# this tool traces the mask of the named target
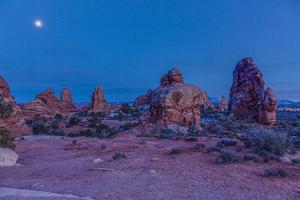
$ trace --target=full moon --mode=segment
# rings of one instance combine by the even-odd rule
[[[34,24],[36,28],[42,28],[43,24],[44,23],[40,20],[38,19],[34,21]]]

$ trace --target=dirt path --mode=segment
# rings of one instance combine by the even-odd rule
[[[219,165],[215,163],[216,154],[201,152],[193,152],[189,149],[194,145],[194,142],[160,140],[125,135],[109,140],[99,140],[91,138],[78,138],[76,145],[72,144],[73,138],[49,137],[30,137],[18,143],[16,151],[20,155],[19,166],[0,168],[0,187],[16,188],[34,191],[47,191],[58,195],[71,194],[77,197],[89,197],[93,199],[122,200],[162,200],[203,199],[207,200],[230,199],[300,199],[300,167],[291,165],[274,163],[260,164],[249,162],[241,164]],[[286,178],[267,178],[261,177],[264,169],[277,166],[284,168],[292,174]],[[124,152],[127,159],[112,160],[112,155],[117,152]],[[182,148],[183,152],[177,155],[167,155],[171,148]],[[214,141],[202,137],[200,141],[210,146]],[[47,199],[56,200],[57,196],[51,197],[27,197],[31,199]],[[9,200],[15,197],[5,197],[1,199]],[[61,195],[60,199],[67,198]],[[25,196],[22,200],[27,200]]]

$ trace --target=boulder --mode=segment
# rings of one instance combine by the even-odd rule
[[[77,110],[75,105],[73,101],[72,94],[71,90],[67,88],[64,88],[61,93],[60,101],[61,101],[62,106],[71,112],[76,112]]]
[[[16,136],[20,136],[29,134],[31,132],[29,128],[26,124],[24,119],[23,114],[19,106],[15,101],[13,96],[11,95],[8,84],[6,82],[3,77],[0,76],[0,127],[3,127],[9,130],[14,137]]]
[[[187,127],[191,125],[199,130],[201,129],[200,122],[200,110],[206,107],[210,104],[206,93],[197,87],[193,85],[184,83],[183,77],[180,71],[176,68],[169,71],[166,75],[162,76],[160,86],[152,92],[151,96],[150,105],[150,115],[149,119],[150,123],[162,123],[168,125],[176,124],[180,126]]]
[[[65,115],[70,113],[70,111],[65,107],[63,105],[58,99],[55,95],[55,94],[52,89],[47,89],[42,93],[38,94],[34,100],[28,104],[24,105],[22,108],[26,118],[31,118],[35,116],[51,117],[55,115],[56,114],[60,114]]]
[[[243,59],[237,63],[236,67],[233,74],[233,83],[231,87],[230,92],[229,111],[234,114],[237,119],[244,120],[249,120],[261,124],[272,125],[276,123],[276,118],[277,100],[275,95],[269,86],[267,86],[264,80],[263,75],[256,65],[254,63],[252,58],[248,57]]]
[[[90,110],[94,112],[98,112],[109,108],[109,104],[106,101],[104,97],[104,93],[103,88],[98,87],[98,88],[95,89],[92,95],[91,101]]]
[[[19,157],[18,154],[16,154],[13,150],[6,148],[0,148],[0,167],[7,167],[16,165],[16,163]]]

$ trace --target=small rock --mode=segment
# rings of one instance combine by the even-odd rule
[[[97,158],[92,161],[95,163],[105,162],[101,159],[101,158]]]
[[[13,150],[6,148],[0,148],[0,167],[8,166],[12,166],[16,165],[16,163],[19,157],[18,154],[16,154]]]
[[[291,163],[290,159],[289,158],[284,156],[285,157],[280,157],[280,162],[285,163]]]

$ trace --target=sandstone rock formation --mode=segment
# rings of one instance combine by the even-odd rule
[[[219,106],[219,111],[224,112],[226,112],[228,109],[228,99],[227,101],[226,97],[222,96]]]
[[[27,126],[23,117],[23,114],[20,108],[16,103],[13,96],[11,94],[8,85],[4,79],[4,78],[0,76],[0,127],[4,127],[10,131],[13,136],[19,136],[28,134],[31,132],[28,126]]]
[[[144,95],[142,95],[136,98],[134,102],[134,106],[139,107],[139,106],[148,105],[150,104],[151,94],[152,96],[152,90],[150,90]]]
[[[92,95],[91,101],[90,110],[94,112],[98,112],[109,108],[109,104],[106,101],[104,97],[104,93],[103,88],[99,88],[99,87],[95,89]]]
[[[163,124],[170,125],[174,124],[187,127],[187,126],[192,125],[199,130],[201,129],[200,122],[200,109],[206,107],[210,104],[206,93],[195,86],[188,84],[184,83],[183,77],[181,73],[178,69],[171,69],[166,75],[162,76],[160,85],[157,89],[152,92],[150,103],[150,122],[153,123],[162,122]]]
[[[243,59],[237,63],[236,67],[233,74],[233,83],[231,87],[230,94],[229,111],[232,112],[237,119],[248,120],[267,125],[271,125],[276,123],[276,117],[277,101],[276,97],[271,88],[267,86],[263,78],[263,75],[256,65],[253,62],[252,58],[248,57]]]
[[[28,104],[24,105],[22,108],[24,113],[27,118],[31,118],[37,115],[43,116],[46,117],[51,117],[55,115],[56,114],[60,114],[65,115],[69,113],[69,110],[62,105],[55,95],[55,94],[51,89],[47,89],[42,93],[38,94],[34,100]]]
[[[67,110],[71,112],[75,112],[77,110],[72,98],[72,94],[70,89],[64,88],[61,93],[61,97],[60,100],[63,107],[67,109]]]

